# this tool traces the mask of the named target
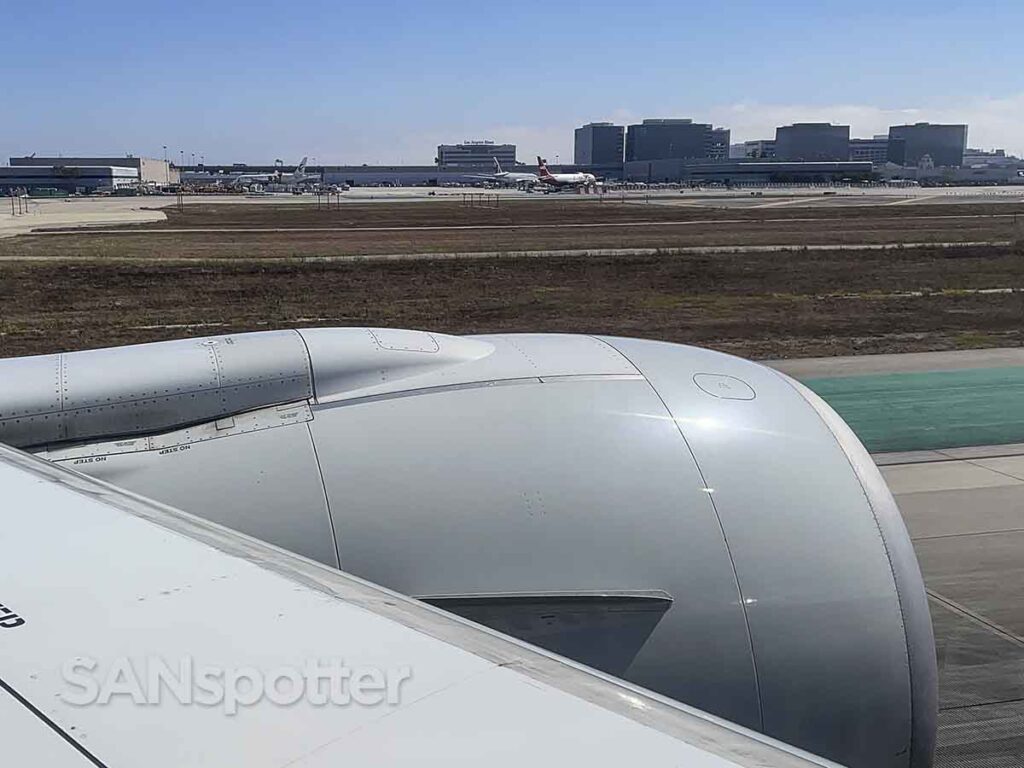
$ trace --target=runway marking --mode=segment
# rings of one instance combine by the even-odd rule
[[[924,202],[944,197],[947,197],[944,195],[932,195],[928,196],[911,197],[883,204],[885,206],[894,206],[917,202]]]
[[[992,632],[1024,648],[1024,638],[1005,628],[991,621],[985,617],[954,601],[930,589],[926,589],[926,593],[936,602],[948,610],[959,615],[975,624]]]
[[[818,201],[818,198],[798,198],[794,199],[790,199],[765,203],[757,205],[749,206],[749,209],[759,209],[781,207],[806,203],[809,199]]]

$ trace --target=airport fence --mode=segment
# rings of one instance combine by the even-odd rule
[[[500,207],[500,195],[496,194],[480,193],[462,193],[460,207],[477,208],[483,208],[496,209]]]

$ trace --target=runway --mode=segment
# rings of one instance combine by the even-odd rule
[[[87,226],[73,229],[39,227],[30,234],[53,236],[76,234],[115,235],[135,235],[140,234],[159,235],[244,233],[333,233],[463,231],[606,229],[657,227],[661,228],[766,224],[795,224],[836,223],[835,217],[793,217],[729,219],[717,218],[668,221],[663,220],[618,222],[482,224],[396,226],[288,227],[240,227],[236,226],[152,228],[148,229],[130,228],[113,229]],[[902,223],[918,221],[950,221],[984,219],[1008,219],[1014,221],[1018,218],[1015,213],[989,214],[916,215],[900,217],[881,217],[873,219],[872,223]]]
[[[1024,765],[1024,519],[1024,446],[971,449],[979,456],[1002,454],[991,458],[953,459],[942,457],[929,461],[902,464],[898,455],[883,457],[883,472],[903,513],[925,578],[936,637],[940,682],[940,716],[936,768],[988,768]]]

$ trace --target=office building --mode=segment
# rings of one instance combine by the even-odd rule
[[[714,160],[728,160],[730,157],[730,146],[731,130],[724,128],[714,128],[711,132],[711,143],[708,158]]]
[[[888,159],[888,148],[889,144],[887,135],[877,135],[870,139],[850,139],[849,146],[849,161],[865,161],[883,165]]]
[[[715,129],[712,125],[695,123],[689,119],[645,119],[642,123],[628,126],[626,136],[625,161],[643,161],[667,159],[728,159],[729,131],[725,129]]]
[[[512,144],[496,144],[492,141],[468,141],[453,145],[438,145],[436,163],[441,167],[493,166],[493,160],[497,159],[502,166],[511,167],[516,163],[516,146]]]
[[[1012,155],[1008,155],[1004,149],[997,149],[989,151],[975,148],[968,148],[965,152],[962,163],[963,167],[1003,167],[1024,168],[1024,161]]]
[[[777,183],[781,184],[832,183],[872,179],[872,164],[867,162],[791,162],[751,160],[701,161],[667,159],[651,161],[626,161],[623,175],[627,181],[650,183],[684,183],[691,184],[712,183],[733,185]]]
[[[756,140],[754,141],[746,141],[743,145],[743,153],[740,157],[756,159],[775,159],[775,140]]]
[[[936,167],[958,167],[962,165],[967,141],[967,126],[960,124],[933,124],[921,122],[913,125],[893,126],[889,129],[888,160],[898,165],[915,167],[921,164],[926,155]]]
[[[796,123],[792,125],[776,128],[775,158],[781,161],[822,162],[840,162],[849,160],[849,142],[850,130],[849,126],[826,123]]]
[[[574,130],[574,164],[588,166],[622,164],[624,154],[624,127],[607,122],[588,123]]]

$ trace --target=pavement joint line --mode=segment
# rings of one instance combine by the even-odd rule
[[[975,624],[990,631],[1019,646],[1024,648],[1024,638],[993,622],[983,616],[927,587],[925,592],[936,602],[951,612],[958,614]]]
[[[982,707],[1024,702],[1024,698],[1014,698],[1012,699],[998,700],[994,701],[963,705],[940,707],[938,711],[943,712],[963,710]]]
[[[978,462],[997,457],[973,457],[969,459],[962,459],[966,463],[981,468],[1008,478],[1020,481],[1024,481],[1024,478],[1018,476],[1011,473],[989,467]]]
[[[1004,529],[989,531],[974,531],[926,536],[911,537],[913,542],[924,541],[929,541],[939,539],[947,539],[974,536],[981,536],[1024,532],[1024,528],[1012,528],[1010,529]],[[920,493],[931,493],[931,491],[925,491]],[[903,494],[907,496],[912,494]]]
[[[991,448],[993,452],[978,456],[967,457],[950,454],[949,451],[954,449],[928,449],[922,452],[937,454],[933,456],[916,456],[906,461],[899,460],[904,452],[882,452],[871,455],[877,466],[886,467],[913,466],[911,465],[952,462],[963,462],[1003,458],[1012,458],[1024,456],[1024,448],[1015,448],[1014,450],[998,452],[1001,446],[974,446],[980,449]],[[1024,478],[1012,477],[1019,480],[1024,480]],[[982,466],[986,470],[991,468]],[[904,453],[916,453],[912,451]]]

